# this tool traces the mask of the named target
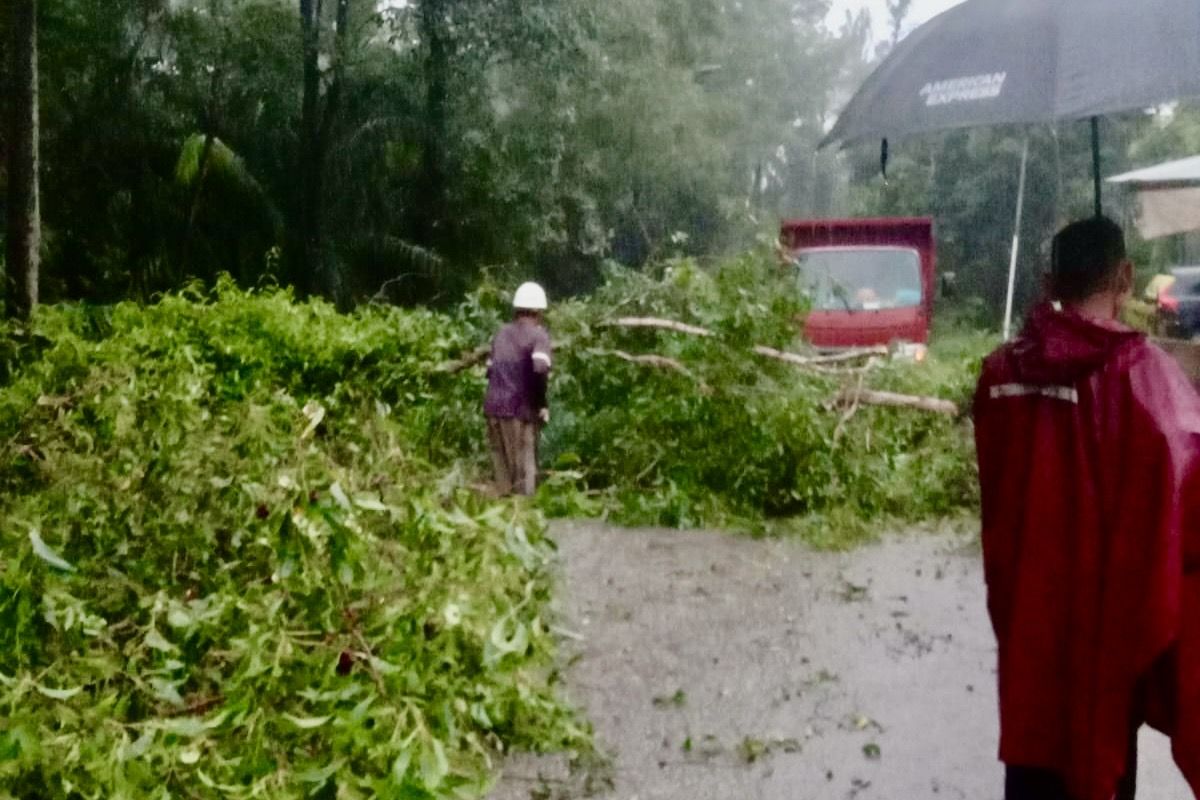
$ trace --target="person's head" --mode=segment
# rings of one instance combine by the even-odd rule
[[[1048,287],[1051,298],[1071,307],[1082,309],[1094,315],[1115,318],[1132,293],[1133,283],[1133,267],[1126,254],[1123,232],[1115,222],[1103,215],[1072,223],[1061,230],[1053,239]]]
[[[525,318],[539,321],[548,304],[546,295],[542,287],[535,283],[528,282],[521,285],[514,294],[513,305],[515,317],[519,319]]]

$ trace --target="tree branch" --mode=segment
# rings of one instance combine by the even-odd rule
[[[763,346],[758,344],[752,351],[759,355],[802,367],[835,364],[878,356],[887,356],[889,352],[887,346],[879,346],[863,348],[858,348],[828,355],[812,356],[804,356]]]
[[[705,382],[698,378],[684,365],[676,359],[656,354],[643,354],[635,355],[619,350],[603,350],[595,349],[587,352],[594,355],[615,357],[630,363],[675,371],[695,381],[703,393],[707,394],[712,391]]]
[[[486,345],[482,345],[469,352],[458,359],[446,362],[438,366],[435,371],[445,373],[456,374],[485,361],[490,354],[491,350],[490,346]]]
[[[705,328],[665,319],[644,317],[624,317],[602,324],[607,327],[642,328],[652,328],[668,330],[686,334],[704,337],[712,336],[713,332]]]
[[[957,416],[959,412],[957,405],[953,402],[938,398],[906,395],[889,392],[859,389],[843,391],[836,400],[840,405],[859,404],[911,409],[953,416]]]

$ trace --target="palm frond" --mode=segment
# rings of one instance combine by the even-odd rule
[[[264,187],[252,174],[242,158],[217,137],[211,137],[207,157],[204,153],[208,136],[197,132],[186,139],[181,149],[175,172],[176,180],[181,187],[195,190],[197,181],[212,185],[222,200],[237,199],[249,209],[261,214],[274,231],[282,231],[283,221],[282,216]]]

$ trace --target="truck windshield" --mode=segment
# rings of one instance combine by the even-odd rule
[[[872,310],[907,308],[921,306],[922,296],[919,255],[915,250],[892,248],[849,248],[800,251],[795,258],[801,288],[810,296],[813,310]]]

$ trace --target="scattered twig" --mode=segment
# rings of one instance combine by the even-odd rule
[[[638,486],[658,465],[661,459],[661,454],[652,459],[645,469],[644,469],[634,478],[633,485]]]
[[[383,281],[376,293],[368,300],[372,304],[384,304],[388,302],[388,293],[392,286],[400,284],[406,279],[415,275],[415,273],[405,273]]]
[[[906,408],[957,417],[959,410],[955,403],[940,398],[905,395],[889,392],[859,389],[852,391],[844,391],[838,398],[839,404],[858,404]]]
[[[374,654],[370,645],[367,641],[361,630],[356,627],[353,631],[353,635],[365,654],[365,661],[372,678],[382,698],[388,696],[387,688],[380,673],[373,662]]]
[[[863,385],[865,378],[865,372],[859,374],[858,382],[853,394],[853,400],[848,409],[843,413],[835,430],[833,440],[835,445],[838,443],[845,430],[846,426],[856,413],[859,408],[863,390]]]
[[[220,695],[210,697],[198,700],[189,705],[174,712],[170,716],[194,716],[203,714],[224,702],[225,698]]]

